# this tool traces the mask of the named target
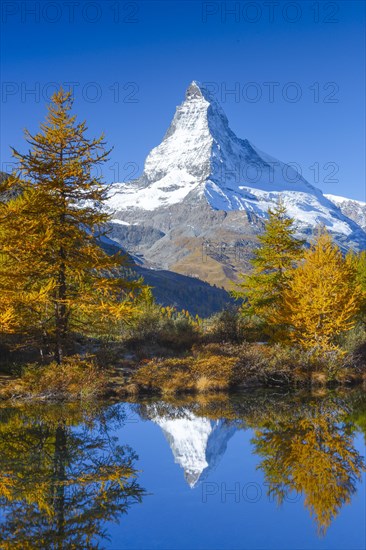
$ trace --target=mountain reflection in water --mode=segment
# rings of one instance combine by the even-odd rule
[[[179,543],[179,523],[184,512],[191,516],[179,488],[173,484],[169,493],[159,493],[159,484],[164,485],[165,470],[162,461],[173,460],[182,470],[198,514],[205,513],[202,502],[197,502],[197,489],[214,478],[218,469],[231,482],[231,470],[244,468],[247,454],[254,457],[256,469],[267,489],[272,513],[276,513],[275,501],[281,506],[289,494],[302,495],[302,503],[316,522],[318,535],[325,536],[329,527],[343,508],[359,490],[361,475],[365,468],[364,458],[355,445],[356,434],[362,432],[366,437],[366,397],[364,392],[350,391],[312,395],[304,394],[242,393],[234,395],[163,400],[150,398],[134,403],[102,403],[86,407],[76,404],[62,405],[3,405],[0,409],[0,548],[15,548],[112,548],[137,548],[133,537],[144,535],[136,531],[136,519],[144,508],[149,516],[141,514],[145,522],[155,513],[154,525],[159,525],[160,513],[151,509],[155,499],[173,511],[173,524],[169,527],[178,534],[173,547],[200,547],[193,534],[190,540]],[[234,463],[229,451],[233,441],[246,432],[249,437]],[[168,542],[155,537],[153,548],[164,548]],[[137,441],[140,457],[126,442]],[[147,532],[141,544],[150,547],[151,540]],[[153,478],[144,475],[154,463]],[[134,517],[132,523],[128,513],[135,502]],[[233,539],[233,547],[242,548],[245,544]],[[168,442],[174,457],[164,454]],[[160,429],[165,438],[160,441],[156,427]],[[156,454],[155,463],[150,456],[153,447]],[[209,505],[220,508],[220,500]],[[174,514],[174,505],[181,511]]]
[[[337,394],[317,397],[299,396],[293,398],[270,395],[251,398],[245,395],[237,396],[224,402],[206,399],[185,406],[168,405],[163,402],[140,406],[140,413],[160,426],[171,448],[175,461],[183,468],[185,479],[191,488],[208,478],[210,471],[214,470],[225,453],[229,440],[237,430],[251,429],[253,433],[251,441],[253,451],[259,458],[257,468],[263,472],[268,493],[280,505],[290,493],[305,495],[304,504],[315,520],[320,534],[324,534],[332,521],[336,517],[343,505],[349,503],[365,468],[365,458],[353,447],[353,434],[357,428],[366,432],[366,395],[356,392],[352,398],[340,398]]]
[[[176,462],[183,468],[186,481],[192,489],[199,482],[205,480],[208,476],[210,471],[215,468],[221,458],[225,453],[228,441],[237,429],[234,424],[225,420],[213,420],[203,417],[198,417],[189,411],[184,411],[185,416],[180,418],[154,417],[153,421],[160,426],[172,450]]]

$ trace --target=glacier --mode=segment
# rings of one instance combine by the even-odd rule
[[[344,215],[351,219],[355,222],[366,232],[366,202],[361,201],[340,196],[331,194],[326,194],[325,196],[338,207]]]

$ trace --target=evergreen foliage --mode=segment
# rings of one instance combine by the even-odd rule
[[[288,287],[293,271],[293,267],[302,256],[304,242],[295,238],[296,229],[294,225],[294,220],[288,217],[285,206],[280,202],[273,209],[268,210],[269,217],[266,223],[264,234],[259,236],[260,246],[256,249],[252,261],[253,269],[250,274],[241,276],[242,281],[239,285],[239,289],[233,292],[235,297],[244,299],[242,310],[243,316],[248,317],[258,316],[264,324],[264,329],[270,336],[274,337],[274,333],[268,321],[275,311],[281,304],[283,291]]]

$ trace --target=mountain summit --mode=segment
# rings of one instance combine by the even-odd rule
[[[281,197],[290,215],[297,220],[299,235],[309,237],[318,225],[325,225],[342,247],[366,248],[366,234],[360,226],[341,212],[340,208],[309,183],[292,167],[262,152],[247,139],[239,139],[230,128],[228,120],[220,105],[205,86],[193,81],[186,90],[184,102],[177,107],[172,121],[161,143],[150,152],[146,159],[142,176],[128,183],[114,184],[109,206],[115,212],[116,224],[113,230],[113,238],[128,248],[138,247],[146,264],[191,274],[193,266],[197,267],[197,247],[202,248],[207,242],[224,243],[227,249],[246,244],[249,252],[253,239],[262,230],[268,209]],[[212,282],[220,283],[226,278],[235,278],[236,265],[229,261],[220,277],[205,277]],[[202,276],[202,270],[192,271],[198,276]],[[211,251],[208,255],[212,260],[215,255]]]

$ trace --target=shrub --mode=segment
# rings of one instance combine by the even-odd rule
[[[244,381],[256,384],[267,385],[305,385],[314,383],[314,381],[323,379],[327,382],[336,379],[337,374],[344,365],[344,356],[334,351],[320,355],[297,347],[282,346],[278,344],[271,345],[248,344],[241,347],[241,351],[235,351],[240,357],[236,371],[236,383],[240,384]],[[326,377],[313,377],[314,372],[323,372]]]
[[[164,308],[152,303],[143,311],[142,315],[138,316],[129,331],[128,336],[129,345],[134,347],[135,349],[143,346],[156,345],[161,346],[175,350],[182,350],[189,349],[200,339],[200,320],[191,316],[187,311],[178,311],[173,308],[168,307]]]
[[[193,323],[191,319],[186,317],[178,317],[176,318],[164,319],[160,326],[160,332],[158,336],[158,343],[178,350],[183,349],[191,348],[194,343],[198,341],[199,337],[199,331],[197,325]]]
[[[333,351],[320,355],[298,348],[285,347],[278,345],[273,346],[247,343],[240,344],[222,343],[212,343],[204,345],[194,346],[190,355],[180,359],[153,360],[142,366],[132,375],[131,382],[135,392],[151,390],[164,393],[193,392],[209,392],[241,387],[266,386],[324,386],[335,383],[348,384],[360,382],[366,378],[366,369],[356,368],[344,355]]]
[[[88,400],[100,397],[105,391],[107,382],[105,374],[97,367],[91,358],[82,359],[78,356],[74,356],[66,359],[62,365],[53,362],[45,366],[41,366],[36,364],[30,364],[25,366],[20,377],[7,384],[2,391],[2,397],[9,398],[28,398],[48,400],[71,400],[75,399]]]
[[[366,326],[362,323],[358,323],[354,328],[347,332],[342,334],[339,338],[338,342],[341,347],[345,352],[352,353],[356,351],[362,344],[366,344]]]
[[[226,309],[214,315],[205,321],[204,326],[207,339],[212,342],[238,342],[242,339],[242,335],[239,311],[233,308],[229,309]]]
[[[264,332],[264,324],[259,318],[254,316],[250,317],[244,317],[238,308],[233,307],[222,311],[212,316],[203,322],[204,334],[204,339],[206,342],[217,343],[225,342],[226,343],[239,343],[245,341],[255,342],[267,340],[267,338]]]
[[[197,391],[202,392],[222,390],[228,388],[230,384],[232,370],[236,362],[236,358],[219,355],[205,354],[200,354],[181,359],[169,359],[162,361],[151,361],[139,369],[132,377],[131,381],[133,385],[141,390],[152,390],[159,391],[163,393],[176,393],[184,391]]]

